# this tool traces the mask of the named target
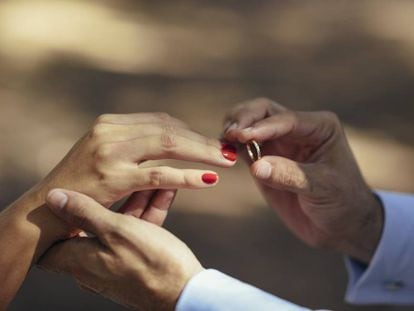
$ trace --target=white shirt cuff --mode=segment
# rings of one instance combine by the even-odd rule
[[[276,310],[281,311],[303,311],[308,310],[271,295],[257,288],[239,281],[216,270],[205,270],[192,278],[186,286],[180,298],[176,307],[176,311],[226,311],[230,310],[247,311],[272,311]]]
[[[385,192],[378,193],[383,203],[384,209],[384,226],[382,236],[369,267],[349,258],[345,259],[349,274],[349,282],[346,296],[346,300],[351,303],[360,304],[414,304],[414,196]]]

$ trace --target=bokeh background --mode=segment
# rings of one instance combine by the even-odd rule
[[[237,102],[259,96],[268,96],[293,109],[311,110],[328,109],[336,112],[344,122],[353,147],[365,175],[373,187],[410,192],[414,192],[414,125],[414,2],[409,0],[310,1],[219,0],[202,1],[140,0],[43,1],[1,0],[0,8],[0,206],[6,206],[48,173],[100,114],[151,111],[165,111],[186,121],[197,130],[211,136],[220,136],[222,116]],[[402,310],[396,307],[357,307],[344,304],[343,297],[346,285],[346,275],[341,256],[333,253],[312,250],[295,240],[264,203],[249,177],[245,166],[241,163],[231,170],[219,170],[222,182],[215,189],[196,192],[182,191],[166,226],[190,245],[205,266],[214,267],[280,296],[312,308],[327,308],[337,310]],[[101,298],[80,291],[70,278],[46,273],[33,269],[10,310],[123,310],[123,308]]]

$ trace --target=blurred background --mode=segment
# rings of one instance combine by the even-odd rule
[[[311,110],[328,109],[336,112],[343,121],[364,174],[373,187],[410,192],[414,192],[414,104],[414,2],[409,0],[307,1],[265,0],[245,1],[183,1],[159,0],[41,1],[1,0],[0,8],[0,206],[5,207],[49,172],[100,114],[152,111],[164,111],[184,120],[197,130],[214,137],[220,136],[222,117],[235,103],[258,96],[267,96],[293,109]],[[170,230],[187,242],[206,267],[214,267],[280,296],[309,307],[339,310],[403,310],[396,307],[355,307],[342,303],[347,279],[341,255],[310,249],[294,239],[264,203],[250,179],[244,164],[240,163],[232,170],[219,170],[222,182],[215,189],[199,192],[181,191],[167,225]],[[10,310],[124,310],[113,303],[79,290],[70,278],[46,273],[33,269]]]

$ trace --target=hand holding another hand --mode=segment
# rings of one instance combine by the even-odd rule
[[[187,282],[196,274],[203,270],[202,266],[187,246],[166,230],[156,225],[129,215],[118,214],[108,210],[91,198],[79,193],[63,190],[53,190],[48,197],[48,205],[57,216],[71,226],[80,228],[95,235],[97,237],[76,237],[56,245],[42,258],[40,264],[44,269],[71,274],[76,278],[81,287],[97,293],[111,299],[120,304],[136,310],[174,310],[178,299]]]

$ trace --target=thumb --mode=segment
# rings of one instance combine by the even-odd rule
[[[113,219],[112,215],[113,213],[88,196],[76,192],[60,189],[55,189],[50,191],[46,200],[47,204],[54,214],[62,220],[72,226],[92,233],[98,236],[111,226]]]
[[[311,192],[311,180],[309,176],[309,168],[307,164],[302,164],[286,158],[275,156],[266,156],[252,164],[250,169],[252,174],[258,181],[263,183],[272,188],[290,191],[297,193],[302,193]]]

